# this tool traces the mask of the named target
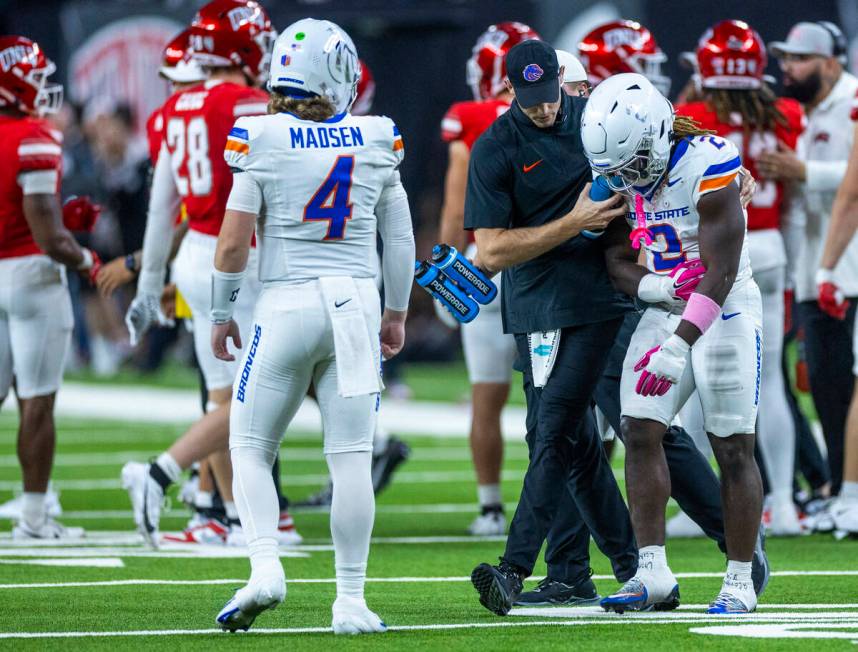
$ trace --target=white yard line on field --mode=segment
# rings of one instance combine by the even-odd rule
[[[461,471],[431,471],[419,472],[401,471],[396,474],[395,479],[396,484],[428,484],[474,482],[474,474],[471,469]],[[120,478],[86,479],[59,479],[53,481],[53,486],[59,491],[87,491],[107,489],[121,489]],[[323,486],[329,482],[329,474],[287,474],[282,477],[283,484],[288,487],[303,486]],[[524,471],[512,470],[502,471],[501,478],[506,481],[520,481],[524,475]],[[5,480],[0,482],[0,490],[12,491],[21,489],[21,482],[17,480]],[[622,470],[615,470],[615,474],[622,474]]]
[[[56,412],[58,416],[158,423],[173,423],[190,424],[200,417],[199,393],[194,390],[166,389],[132,386],[89,385],[78,383],[64,383],[57,395]],[[383,400],[379,416],[380,424],[391,432],[399,434],[425,435],[442,438],[458,438],[467,436],[470,428],[470,406],[461,404],[409,401]],[[299,431],[321,431],[321,421],[315,401],[304,401],[289,427]],[[525,410],[521,407],[506,407],[502,417],[502,431],[507,438],[523,440],[525,432],[524,423]]]
[[[40,589],[151,585],[205,585],[244,584],[246,579],[223,578],[223,579],[187,580],[161,579],[137,579],[82,581],[50,583],[14,583],[0,584],[0,589]],[[420,583],[459,583],[470,582],[470,576],[441,576],[437,577],[368,577],[366,581],[370,583]],[[787,604],[764,603],[757,607],[761,610],[788,609],[811,610],[835,607],[841,609],[858,609],[858,603],[829,604],[825,603]],[[780,571],[772,574],[776,576],[800,576],[858,575],[858,571]],[[287,578],[288,584],[335,584],[335,578]],[[724,573],[713,572],[711,573],[676,573],[678,579],[692,578],[722,578]],[[691,611],[706,607],[704,605],[681,605],[679,611]],[[563,615],[563,607],[546,607],[552,615]],[[614,580],[612,575],[593,575],[594,580]],[[528,579],[535,582],[544,578],[540,576],[533,576]],[[530,615],[521,613],[522,609],[516,609],[513,615]],[[580,613],[581,607],[574,607],[572,613]]]
[[[794,621],[840,628],[858,626],[854,613],[842,612],[825,612],[813,614],[794,612],[787,612],[779,614],[753,614],[727,617],[702,614],[678,614],[669,618],[659,614],[619,614],[593,613],[580,613],[578,618],[522,621],[509,620],[472,623],[447,623],[393,626],[388,629],[395,632],[512,628],[523,627],[606,625],[651,625],[701,623],[725,624]],[[204,635],[221,634],[217,629],[171,629],[167,630],[101,631],[35,632],[0,632],[0,639],[90,638],[117,637]],[[330,627],[300,627],[296,628],[259,628],[250,630],[250,635],[331,633]]]
[[[8,559],[0,560],[0,564],[9,565],[59,566],[64,567],[116,568],[124,568],[125,565],[121,559],[117,557],[107,558],[89,558],[71,559],[67,558],[51,559]]]

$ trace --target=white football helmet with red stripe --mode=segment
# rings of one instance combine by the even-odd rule
[[[478,39],[466,66],[467,80],[476,100],[493,98],[505,90],[504,80],[506,76],[505,55],[512,47],[525,40],[540,39],[539,34],[527,25],[519,22],[503,22],[490,26]]]
[[[0,107],[12,107],[30,115],[42,115],[58,111],[62,103],[63,89],[60,84],[48,84],[47,79],[56,69],[55,64],[47,58],[38,44],[22,36],[2,36],[0,40]]]

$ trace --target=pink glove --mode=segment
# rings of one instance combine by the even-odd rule
[[[677,298],[687,301],[696,288],[702,278],[706,272],[706,268],[698,258],[694,260],[689,260],[679,265],[672,270],[669,275],[673,280],[673,293]]]
[[[663,396],[682,376],[686,363],[687,354],[691,347],[681,338],[674,334],[669,337],[662,346],[657,346],[647,351],[634,367],[634,372],[641,372],[635,390],[637,394],[644,396]]]

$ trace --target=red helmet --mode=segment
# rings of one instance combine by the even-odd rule
[[[374,78],[370,70],[365,61],[359,59],[359,77],[356,98],[351,108],[352,115],[367,115],[370,111],[374,99],[375,87],[375,83]]]
[[[538,33],[525,24],[517,22],[503,22],[491,26],[479,37],[472,51],[472,55],[467,64],[467,80],[476,100],[494,98],[505,89],[504,81],[506,74],[505,55],[514,46],[522,41],[541,38]]]
[[[730,89],[757,89],[762,85],[763,75],[767,62],[765,46],[759,34],[745,22],[737,20],[724,20],[707,30],[699,41],[696,56],[698,68],[703,88]]]
[[[47,79],[55,70],[55,64],[48,59],[38,44],[22,36],[1,36],[0,41],[0,107],[13,107],[25,113],[39,115],[56,112],[62,104],[63,90],[61,84],[48,84]]]
[[[208,76],[196,60],[191,59],[191,50],[189,44],[190,29],[186,29],[171,40],[164,49],[159,75],[168,80],[175,83],[189,83],[203,81]]]
[[[276,35],[266,12],[256,0],[213,0],[200,9],[191,23],[189,39],[192,58],[204,67],[226,67],[237,66],[254,83],[261,84],[267,76],[272,46]]]
[[[669,93],[670,79],[661,73],[661,65],[667,58],[658,45],[650,31],[635,21],[627,20],[618,20],[601,25],[586,35],[578,45],[579,56],[588,73],[590,82],[595,86],[611,75],[622,73],[636,73],[644,75],[664,94]]]

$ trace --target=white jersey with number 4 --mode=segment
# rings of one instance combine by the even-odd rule
[[[700,217],[696,205],[704,195],[738,182],[737,176],[742,163],[738,151],[729,140],[716,136],[685,137],[676,145],[668,166],[667,177],[651,196],[645,196],[644,207],[647,225],[654,242],[646,248],[647,269],[658,274],[666,274],[685,261],[699,258],[699,231]],[[744,238],[735,286],[751,278],[751,270],[746,237]],[[632,228],[637,227],[633,205],[627,219]]]
[[[238,118],[228,137],[224,158],[236,174],[249,174],[261,192],[261,208],[257,225],[260,281],[265,282],[299,282],[327,276],[374,277],[377,271],[376,237],[377,229],[375,209],[385,185],[400,181],[397,169],[404,156],[402,138],[393,121],[385,117],[341,114],[323,122],[306,121],[287,113]]]

